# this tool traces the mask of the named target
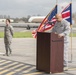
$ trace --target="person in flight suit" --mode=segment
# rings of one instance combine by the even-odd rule
[[[10,19],[6,19],[6,25],[4,31],[4,41],[6,52],[7,53],[5,55],[9,56],[10,55],[12,51],[11,46],[13,34],[13,28],[10,24]]]
[[[69,41],[70,27],[70,23],[67,21],[63,19],[62,20],[62,16],[59,12],[57,15],[56,13],[55,19],[56,17],[56,22],[54,28],[53,27],[52,32],[56,33],[57,35],[58,33],[58,37],[61,38],[63,35],[64,37],[64,70],[68,70],[68,55],[69,45]]]

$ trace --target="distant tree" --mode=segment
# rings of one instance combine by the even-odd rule
[[[37,16],[41,16],[39,13]]]
[[[0,19],[3,19],[3,15],[0,15]]]
[[[9,20],[10,19],[10,15],[8,15]]]
[[[20,21],[27,22],[27,18],[25,17],[23,17],[19,19],[22,20]]]
[[[7,19],[7,17],[8,16],[4,15],[4,19]]]
[[[28,15],[27,18],[28,19],[32,16]]]
[[[14,18],[14,22],[17,23],[19,22],[19,18]]]

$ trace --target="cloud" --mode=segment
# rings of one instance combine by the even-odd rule
[[[70,3],[66,2],[61,2],[63,3],[59,3],[58,6],[59,12],[60,12]]]
[[[7,14],[12,16],[13,17],[20,17],[24,16],[24,17],[28,15],[35,15],[39,14],[44,16],[48,14],[51,9],[55,6],[56,2],[56,0],[0,0],[0,14],[7,15]],[[64,5],[63,6],[67,5],[67,3],[71,2],[68,0],[67,1],[63,0],[58,0],[59,7],[60,6]],[[73,1],[73,9],[75,7],[76,3],[76,1],[74,0]],[[72,10],[75,12],[76,12],[76,10]],[[60,9],[60,7],[57,8]]]
[[[62,2],[64,3],[60,3],[59,6],[62,7],[66,7],[68,4],[68,2]]]
[[[69,0],[65,1],[63,0],[61,3],[61,0],[58,4],[58,6],[60,13],[71,1]],[[75,1],[72,0],[72,10],[73,13],[76,12],[76,10],[73,9],[76,7],[76,1],[74,0]]]

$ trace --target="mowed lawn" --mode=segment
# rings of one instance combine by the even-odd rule
[[[32,38],[32,33],[28,31],[29,32],[14,32],[14,36],[12,37],[17,38]],[[3,38],[4,36],[4,32],[0,32],[0,38]]]
[[[32,36],[32,32],[30,31],[26,31],[28,32],[14,32],[14,36],[12,37],[17,38],[34,38]],[[3,38],[4,36],[4,32],[0,32],[0,38]],[[76,37],[76,33],[72,33],[74,34],[70,34],[70,36],[75,37]]]

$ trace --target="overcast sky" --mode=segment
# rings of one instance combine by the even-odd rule
[[[0,0],[0,15],[10,15],[12,17],[26,17],[28,15],[32,15],[30,16],[35,15],[41,14],[40,15],[46,16],[49,12],[55,5],[56,4],[56,0]],[[60,10],[61,6],[63,6],[65,7],[71,0],[58,0],[59,8]],[[76,4],[76,0],[72,0],[73,4],[73,12],[76,12],[76,8],[75,10]]]

